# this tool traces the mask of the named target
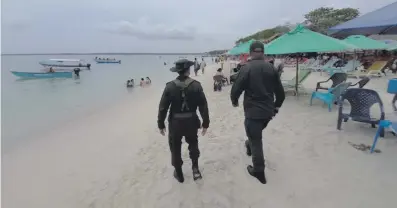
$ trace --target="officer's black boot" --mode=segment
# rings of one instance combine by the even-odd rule
[[[175,168],[174,173],[174,175],[173,173],[175,179],[179,182],[182,183],[184,182],[184,178],[182,169],[180,166],[179,168]]]
[[[196,180],[202,179],[202,176],[200,171],[199,170],[198,161],[192,161],[192,165],[193,179]]]
[[[264,171],[258,172],[254,172],[253,166],[249,165],[248,164],[247,169],[248,173],[252,176],[258,179],[262,184],[266,184],[267,180],[266,182],[266,179]]]
[[[249,156],[251,156],[251,148],[248,140],[246,140],[245,143],[246,150],[246,154]]]

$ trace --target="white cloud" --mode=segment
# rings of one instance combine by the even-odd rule
[[[138,38],[138,39],[165,40],[169,39],[174,40],[195,40],[196,30],[194,27],[182,26],[178,27],[172,26],[168,26],[164,24],[158,24],[149,22],[146,18],[141,18],[136,22],[122,21],[105,24],[102,28],[104,31],[116,34],[131,36]]]

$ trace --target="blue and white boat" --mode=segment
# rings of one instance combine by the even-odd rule
[[[80,59],[48,59],[50,60],[40,61],[39,64],[46,67],[84,67],[90,68],[91,64],[85,62],[84,60]]]
[[[73,72],[23,72],[11,71],[11,73],[18,77],[27,79],[44,78],[73,78]]]
[[[121,64],[121,60],[112,59],[106,58],[97,58],[97,57],[93,60],[97,61],[95,62],[99,64],[104,63],[116,63]]]

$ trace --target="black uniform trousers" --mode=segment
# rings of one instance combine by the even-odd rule
[[[198,135],[197,137],[198,129],[198,124],[199,120],[195,117],[190,118],[176,119],[174,118],[169,121],[169,132],[168,137],[169,141],[169,145],[171,153],[171,162],[174,167],[177,168],[181,167],[183,163],[181,156],[182,137],[185,137],[185,140],[188,144],[189,155],[193,163],[197,163],[200,153],[198,145]]]
[[[270,120],[271,119],[255,119],[245,118],[244,122],[245,126],[246,134],[248,138],[248,143],[250,147],[251,151],[253,167],[255,172],[260,172],[264,171],[265,167],[265,163],[263,150],[262,137],[262,132],[264,129],[268,124]]]

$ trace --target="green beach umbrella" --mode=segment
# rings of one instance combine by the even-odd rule
[[[296,28],[276,39],[271,42],[265,46],[265,54],[290,54],[297,53],[320,52],[334,52],[352,50],[356,49],[357,47],[340,40],[312,31],[299,24]]]
[[[393,45],[393,46],[390,47],[389,45],[389,48],[386,50],[393,51],[397,50],[397,45]]]
[[[233,55],[237,55],[237,53],[238,49],[241,44],[238,45],[228,51],[228,54]]]
[[[265,46],[265,54],[292,54],[297,53],[320,52],[338,52],[342,51],[353,50],[357,48],[353,45],[347,43],[343,41],[312,31],[299,24],[296,28],[276,39],[272,41]],[[296,69],[296,80],[295,89],[298,95],[298,72],[299,68],[297,60]]]
[[[359,48],[357,49],[366,50],[371,50],[388,49],[390,46],[383,42],[368,38],[362,35],[353,35],[348,37],[343,40],[344,41],[350,44],[354,45]]]
[[[228,54],[233,55],[238,55],[242,54],[249,53],[249,48],[252,43],[253,42],[256,40],[252,39],[248,41],[240,44],[229,51]]]

